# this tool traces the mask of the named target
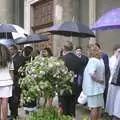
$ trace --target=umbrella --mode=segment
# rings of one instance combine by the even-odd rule
[[[13,24],[0,24],[0,33],[6,32],[4,33],[11,32],[17,32],[14,26],[11,25]]]
[[[21,37],[26,37],[27,36],[27,32],[21,27],[17,25],[11,24],[5,24],[7,25],[11,25],[13,27],[15,27],[13,28],[17,31],[15,32],[9,32],[11,31],[6,32],[2,31],[4,32],[0,32],[0,38],[2,38],[7,39],[5,38],[10,39],[15,39]]]
[[[120,29],[120,8],[115,8],[117,9],[113,9],[109,11],[99,18],[96,23],[92,26],[92,30],[101,30],[116,29]]]
[[[83,24],[76,22],[69,21],[65,21],[65,22],[58,24],[53,25],[50,29],[49,32],[50,32],[54,34],[67,36],[82,37],[95,37],[94,33],[89,29],[89,27]]]
[[[0,43],[8,47],[15,44],[15,41],[11,39],[0,39]]]
[[[23,44],[27,44],[41,42],[50,40],[48,38],[48,37],[41,35],[34,34],[32,35],[27,36],[29,37],[24,38],[20,37],[20,38],[15,39],[15,43],[19,45]]]

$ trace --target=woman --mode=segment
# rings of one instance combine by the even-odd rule
[[[120,44],[116,44],[118,45],[115,45],[113,49],[114,53],[112,57],[111,55],[109,62],[110,70],[111,74],[109,82],[109,86],[107,100],[106,107],[106,111],[110,116],[114,116],[116,120],[118,119],[119,120],[120,118],[120,87],[119,72],[118,74],[119,70],[119,68],[117,71],[117,68],[120,63],[119,60],[120,62]],[[118,78],[118,82],[117,80]]]
[[[13,81],[12,76],[13,78],[12,70],[14,70],[13,67],[13,65],[10,58],[10,54],[9,51],[4,45],[0,44],[0,119],[3,120],[7,120],[8,110],[8,98],[12,96],[12,89]]]
[[[52,57],[53,55],[53,54],[50,48],[49,47],[45,47],[41,52],[41,57]],[[49,97],[47,100],[46,106],[51,107],[53,102],[53,97]]]
[[[53,56],[53,54],[50,48],[46,47],[41,51],[41,56],[44,57],[49,57]]]
[[[90,46],[89,49],[88,53],[89,55],[89,60],[84,72],[83,81],[83,92],[87,97],[88,102],[88,106],[90,109],[90,114],[91,120],[98,120],[100,116],[100,110],[101,110],[100,108],[104,107],[104,103],[103,96],[105,85],[104,87],[105,75],[105,69],[103,60],[101,58],[101,52],[96,45],[92,45],[94,46]]]

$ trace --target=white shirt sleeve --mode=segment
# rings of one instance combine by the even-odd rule
[[[93,58],[89,60],[89,67],[88,71],[90,74],[94,74],[96,72],[98,65],[98,60]]]
[[[8,63],[8,67],[10,71],[13,71],[14,70],[14,66],[13,61],[12,61]]]

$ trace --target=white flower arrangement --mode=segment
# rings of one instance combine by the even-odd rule
[[[24,72],[25,76],[26,77],[21,78],[20,83],[20,85],[22,89],[22,97],[24,101],[29,101],[41,96],[44,97],[50,97],[55,95],[55,93],[61,94],[65,91],[67,90],[67,91],[71,92],[71,85],[73,78],[73,73],[68,71],[67,67],[65,66],[63,61],[56,58],[55,57],[45,58],[37,56],[34,60],[29,63],[26,64],[24,68],[20,68],[19,71],[20,73]]]

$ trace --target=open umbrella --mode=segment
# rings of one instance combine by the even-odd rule
[[[14,26],[11,25],[13,24],[0,24],[0,33],[3,32],[1,33],[6,32],[4,33],[11,32],[17,32]]]
[[[27,36],[29,37],[24,38],[20,37],[20,38],[15,39],[15,43],[19,45],[23,44],[27,44],[41,42],[50,40],[48,38],[48,37],[41,35],[34,34],[32,35]]]
[[[0,37],[0,38],[4,39],[2,38],[7,39],[15,39],[19,37],[26,37],[27,33],[23,28],[17,25],[11,24],[0,24],[4,27],[5,27],[6,31],[5,33],[5,29],[3,32],[1,28]],[[16,32],[7,30],[6,26],[10,26],[10,27],[15,29]]]
[[[95,37],[94,33],[90,30],[88,26],[85,25],[78,22],[66,21],[65,22],[58,24],[53,25],[50,29],[49,32],[53,33],[54,34],[68,36],[81,37],[85,37],[83,38],[88,37]]]
[[[120,29],[120,8],[115,8],[117,9],[113,9],[109,11],[100,17],[92,27],[92,30],[105,30],[116,29]]]
[[[14,40],[10,39],[0,39],[0,43],[8,47],[12,45],[16,44]]]

